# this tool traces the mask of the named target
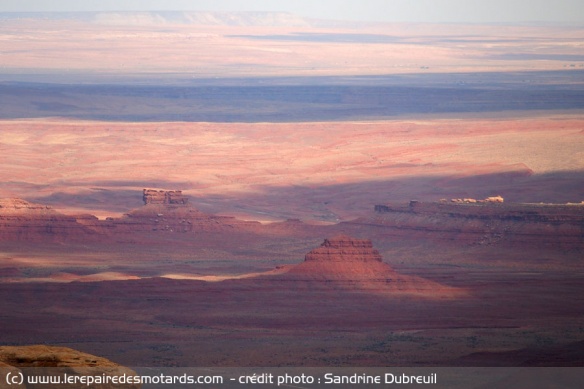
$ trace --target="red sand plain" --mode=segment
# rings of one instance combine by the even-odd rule
[[[552,115],[548,117],[489,119],[443,119],[313,123],[121,123],[87,122],[52,119],[0,121],[0,197],[20,197],[30,201],[48,204],[64,212],[88,212],[102,217],[115,216],[141,205],[141,190],[146,187],[183,190],[191,199],[192,204],[207,212],[231,215],[252,220],[268,221],[298,218],[308,221],[339,222],[369,213],[374,205],[393,200],[419,199],[436,201],[440,198],[465,197],[482,198],[492,195],[500,195],[513,202],[580,202],[584,196],[575,176],[584,169],[584,119],[578,115]]]

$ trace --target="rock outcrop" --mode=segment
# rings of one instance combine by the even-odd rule
[[[143,200],[145,205],[152,204],[164,204],[168,205],[172,204],[179,205],[183,205],[188,203],[188,198],[184,197],[181,190],[167,191],[161,190],[143,189]]]
[[[144,205],[125,214],[122,218],[109,220],[109,224],[115,231],[128,233],[151,232],[181,233],[198,232],[216,232],[234,228],[254,230],[262,225],[258,222],[252,222],[240,220],[233,217],[213,215],[202,212],[188,203],[188,199],[182,195],[182,191],[157,191],[144,189],[143,195]]]
[[[134,371],[106,359],[64,347],[55,347],[43,345],[34,345],[32,346],[0,346],[0,370],[8,372],[22,373],[25,378],[29,375],[40,376],[64,377],[65,373],[68,377],[78,376],[82,377],[92,376],[97,378],[107,376],[116,377],[137,375]],[[89,387],[102,389],[119,388],[140,388],[138,384],[125,384],[99,383],[90,385],[86,383],[76,382],[78,383],[63,385],[62,387],[73,388],[85,388]],[[22,386],[9,385],[5,387],[35,388],[61,387],[48,384],[29,384],[25,382]],[[0,389],[2,386],[3,376],[0,380]]]
[[[105,240],[110,239],[135,242],[147,240],[151,237],[144,238],[144,233],[186,233],[231,231],[235,229],[244,232],[255,231],[262,226],[259,222],[244,221],[231,217],[203,213],[188,203],[188,199],[179,191],[158,191],[145,189],[143,192],[144,206],[132,210],[121,217],[102,220],[92,215],[65,215],[45,205],[31,203],[20,199],[0,199],[0,241],[46,241],[53,242]]]
[[[568,249],[584,249],[584,206],[580,204],[542,204],[504,203],[495,196],[492,201],[472,202],[468,201],[454,202],[426,202],[412,201],[408,204],[387,204],[374,206],[375,215],[368,219],[361,219],[351,223],[356,224],[375,225],[386,228],[386,233],[398,236],[404,234],[415,236],[422,234],[427,237],[479,245],[505,244],[514,246],[529,245]]]
[[[321,246],[309,252],[305,257],[305,261],[328,261],[351,262],[357,261],[362,262],[382,262],[382,258],[378,251],[374,249],[371,241],[364,239],[355,239],[345,235],[338,235],[332,238],[325,239]]]
[[[505,199],[501,196],[493,196],[480,200],[479,200],[472,198],[454,198],[449,201],[453,203],[464,204],[487,203],[503,203]],[[447,201],[443,199],[439,202],[444,203]]]
[[[318,247],[306,254],[304,262],[295,266],[290,270],[289,274],[306,276],[313,279],[358,282],[389,283],[393,280],[397,280],[398,274],[388,265],[382,262],[382,258],[378,251],[374,249],[371,240],[355,239],[346,235],[339,235],[332,238],[327,239]]]
[[[98,219],[90,215],[78,215],[80,216],[67,215],[60,213],[48,206],[44,205],[31,203],[21,199],[11,198],[13,199],[0,199],[0,240],[5,241],[38,241],[42,240],[57,241],[81,239],[87,239],[96,234],[96,230],[92,227],[97,224]]]
[[[374,248],[370,240],[353,238],[346,235],[340,235],[324,240],[320,247],[314,249],[306,254],[304,262],[290,268],[284,277],[299,282],[308,282],[311,288],[322,286],[326,288],[347,288],[357,291],[361,291],[386,294],[402,294],[433,298],[451,298],[463,295],[465,293],[458,289],[440,284],[420,277],[401,275],[387,264],[383,262],[380,253]]]

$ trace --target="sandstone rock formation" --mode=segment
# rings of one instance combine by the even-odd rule
[[[145,206],[132,210],[118,218],[107,217],[104,221],[92,215],[65,215],[45,205],[35,204],[19,199],[0,199],[0,241],[48,241],[52,242],[108,240],[141,241],[145,240],[144,233],[173,233],[218,232],[227,230],[254,231],[261,227],[261,223],[240,220],[233,217],[205,214],[189,204],[181,191],[157,191],[144,189],[143,194]]]
[[[329,261],[352,262],[356,261],[365,262],[382,262],[382,258],[378,251],[374,249],[371,241],[364,239],[355,239],[343,234],[325,240],[322,245],[306,254],[305,261]]]
[[[388,283],[398,278],[397,273],[388,265],[382,262],[382,258],[378,251],[374,249],[371,240],[355,239],[346,235],[338,235],[332,238],[325,239],[321,246],[314,249],[305,255],[304,262],[293,267],[289,272],[290,274],[307,276],[314,279],[363,282],[377,282]]]
[[[10,368],[15,372],[22,372],[24,376],[31,375],[60,376],[92,376],[96,377],[111,376],[135,376],[136,374],[133,370],[119,365],[106,359],[68,348],[39,345],[32,346],[0,346],[0,370],[5,371]],[[102,389],[119,388],[140,388],[138,384],[120,384],[116,385],[109,383],[89,385],[79,383],[63,385],[62,387],[73,388],[85,388],[89,387]],[[58,386],[46,384],[26,385],[19,386],[25,388],[45,388]],[[16,386],[7,386],[13,388]]]
[[[246,230],[254,230],[262,225],[258,222],[252,222],[240,220],[233,217],[213,215],[202,212],[188,203],[188,199],[182,196],[181,191],[167,191],[157,192],[159,197],[147,196],[145,189],[144,201],[145,205],[139,208],[132,210],[119,219],[108,220],[109,224],[113,231],[127,233],[153,232],[176,233],[209,232],[216,232],[235,229]]]
[[[380,253],[373,246],[371,241],[366,239],[357,239],[344,235],[339,235],[332,238],[325,239],[321,246],[310,251],[305,257],[305,261],[291,268],[286,274],[294,280],[312,283],[313,287],[318,287],[319,284],[334,288],[348,288],[353,290],[396,295],[394,294],[416,295],[421,297],[440,298],[444,297],[449,298],[464,295],[463,291],[415,276],[408,276],[399,274],[387,264],[383,262]]]
[[[36,241],[43,240],[60,241],[79,238],[86,239],[97,232],[91,227],[97,222],[97,218],[90,215],[85,215],[73,216],[60,213],[48,206],[31,203],[21,199],[0,199],[0,240],[25,241]],[[81,219],[84,223],[80,223]]]
[[[464,201],[456,202],[426,202],[412,201],[408,204],[384,204],[375,206],[375,216],[349,223],[375,225],[385,228],[387,233],[398,236],[405,234],[411,237],[421,235],[431,238],[481,245],[506,244],[515,246],[528,245],[544,246],[553,248],[580,249],[584,248],[584,207],[580,204],[535,204],[503,203],[499,196],[475,202]]]
[[[188,203],[188,198],[184,197],[181,190],[167,191],[162,190],[158,191],[149,189],[143,189],[143,200],[145,205],[152,204],[181,204],[183,205]]]

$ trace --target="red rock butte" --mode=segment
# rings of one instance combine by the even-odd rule
[[[372,241],[365,239],[356,239],[346,235],[338,235],[332,238],[325,239],[321,246],[310,251],[305,257],[305,261],[291,268],[287,274],[303,281],[324,281],[327,286],[347,288],[358,291],[377,292],[385,294],[397,294],[416,295],[422,297],[440,298],[444,297],[451,298],[464,295],[464,291],[416,276],[401,275],[390,266],[383,262],[381,254],[373,247]]]
[[[290,273],[306,275],[320,279],[337,280],[347,280],[388,283],[398,278],[398,274],[387,264],[383,263],[382,258],[378,251],[374,249],[371,241],[366,239],[356,239],[346,235],[338,235],[332,238],[325,239],[321,246],[314,249],[307,253],[304,262],[291,269]]]
[[[343,234],[331,238],[325,239],[322,245],[306,254],[305,261],[356,261],[369,262],[371,261],[382,262],[382,257],[376,249],[374,249],[371,241],[366,239],[355,239]]]
[[[188,203],[188,198],[183,196],[182,191],[178,190],[168,191],[161,190],[143,189],[143,200],[145,205],[152,204],[167,204],[165,205],[176,204],[183,205]]]

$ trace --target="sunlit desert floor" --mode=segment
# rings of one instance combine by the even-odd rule
[[[582,28],[571,26],[454,26],[440,25],[300,26],[118,25],[117,15],[100,15],[94,22],[10,19],[0,25],[0,198],[20,198],[69,215],[92,214],[106,222],[142,206],[142,189],[182,190],[191,205],[202,212],[261,222],[250,229],[196,230],[187,234],[149,229],[78,239],[30,232],[24,213],[9,213],[11,230],[0,244],[0,318],[2,344],[62,344],[131,366],[584,366],[584,317],[582,249],[570,224],[570,245],[553,236],[521,242],[523,225],[511,230],[506,241],[478,244],[476,239],[457,239],[466,231],[433,231],[370,223],[375,204],[502,196],[506,203],[581,203],[584,199],[584,141]],[[441,288],[423,296],[373,291],[321,280],[319,273],[302,280],[286,278],[286,272],[326,238],[340,233],[371,240],[389,266],[404,277],[420,277]]]
[[[307,366],[435,365],[580,365],[583,318],[581,251],[516,245],[480,247],[427,236],[393,236],[373,226],[334,224],[360,216],[371,216],[374,204],[415,198],[434,201],[440,198],[502,196],[513,202],[580,202],[584,197],[581,182],[584,160],[584,121],[578,114],[498,119],[443,119],[279,124],[165,123],[112,123],[47,119],[1,122],[1,197],[22,197],[35,203],[48,204],[65,213],[93,213],[102,218],[120,215],[141,205],[142,188],[185,190],[192,205],[202,210],[268,223],[296,217],[310,223],[299,227],[274,227],[266,233],[200,234],[161,238],[151,234],[126,243],[3,243],[0,264],[2,271],[2,303],[4,341],[13,344],[45,343],[66,345],[131,365],[178,366],[302,365]],[[468,291],[463,297],[424,298],[373,294],[308,283],[263,282],[283,267],[303,262],[304,254],[338,231],[372,239],[386,261],[397,271]]]
[[[47,119],[5,121],[0,123],[0,197],[15,197],[50,205],[64,212],[88,212],[102,217],[115,216],[141,205],[141,189],[146,188],[182,190],[191,197],[192,204],[204,211],[235,216],[251,220],[269,221],[298,218],[308,221],[336,222],[360,216],[372,210],[373,205],[389,201],[414,199],[435,201],[441,198],[464,197],[481,198],[498,194],[513,202],[580,202],[584,195],[576,179],[584,167],[584,119],[578,115],[553,115],[544,117],[489,120],[483,119],[444,119],[309,123],[106,123]]]

